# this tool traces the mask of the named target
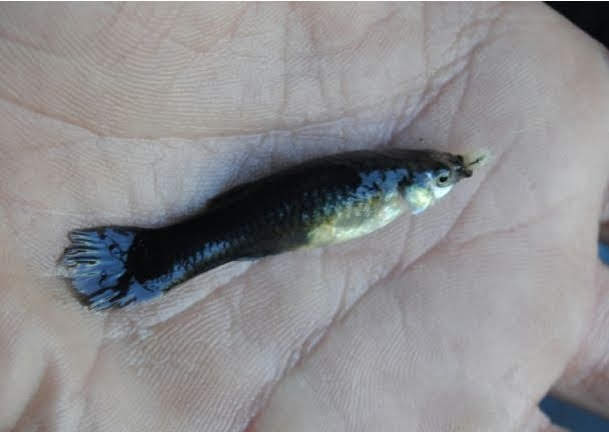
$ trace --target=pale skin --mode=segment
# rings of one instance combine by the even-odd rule
[[[609,411],[609,271],[596,260],[598,225],[608,213],[604,194],[609,168],[609,60],[602,47],[542,4],[342,5],[233,4],[3,6],[0,10],[0,242],[0,383],[0,430],[90,431],[555,431],[535,405],[549,390],[606,415]],[[293,252],[252,262],[232,263],[191,280],[159,300],[122,310],[94,313],[78,304],[54,268],[70,229],[105,224],[156,226],[174,221],[202,207],[209,198],[235,184],[317,155],[390,144],[460,152],[486,147],[495,157],[422,215],[402,217],[372,235],[336,246]]]

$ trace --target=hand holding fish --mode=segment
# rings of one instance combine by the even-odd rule
[[[0,334],[0,430],[293,431],[489,430],[550,431],[536,403],[549,389],[608,414],[609,393],[598,379],[608,373],[609,272],[596,263],[597,223],[608,218],[605,191],[609,169],[609,61],[598,45],[541,4],[370,4],[108,5],[95,6],[55,5],[43,8],[3,7],[0,46],[3,51],[0,175],[0,237],[2,241]],[[122,231],[101,250],[93,227],[133,227],[153,231],[134,266],[116,269],[133,231]],[[254,240],[229,260],[198,267],[197,257],[219,257],[224,237],[208,242],[217,225]],[[270,210],[247,200],[240,185],[253,183],[259,197],[298,196],[323,190],[324,205],[301,209],[320,200],[268,201]],[[393,152],[426,149],[424,171],[412,170],[413,153],[404,166],[387,165]],[[78,303],[65,280],[56,276],[57,260],[67,247],[65,265],[92,309]],[[324,169],[306,177],[310,189],[298,190],[289,170],[322,160]],[[109,250],[103,291],[82,275]],[[457,158],[483,147],[491,153],[485,165]],[[246,220],[254,214],[261,237],[248,237]],[[363,153],[376,156],[328,162],[327,156]],[[200,222],[186,230],[158,232],[198,217]],[[297,214],[300,225],[279,225]],[[375,169],[350,169],[375,160]],[[275,174],[273,183],[254,183]]]

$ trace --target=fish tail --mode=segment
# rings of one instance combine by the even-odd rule
[[[92,229],[76,230],[69,233],[70,246],[66,248],[60,262],[73,287],[81,301],[92,309],[105,309],[115,306],[121,307],[130,303],[158,296],[161,292],[144,288],[134,277],[127,262],[133,260],[133,255],[138,253],[150,230],[126,227],[101,227]]]

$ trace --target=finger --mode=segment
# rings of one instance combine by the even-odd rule
[[[562,375],[553,388],[553,392],[559,397],[583,406],[593,411],[609,417],[609,267],[599,262],[596,268],[596,278],[598,290],[598,297],[588,325],[586,334],[577,353],[572,359]]]

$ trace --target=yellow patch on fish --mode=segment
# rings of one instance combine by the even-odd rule
[[[352,208],[343,210],[339,212],[333,217],[310,231],[308,235],[308,247],[318,247],[338,243],[357,238],[370,233],[388,224],[394,220],[408,209],[407,203],[399,193],[395,192],[385,197],[381,202],[368,206],[366,210],[358,212]]]
[[[429,189],[425,187],[412,186],[407,189],[406,195],[406,199],[410,207],[413,214],[417,214],[423,211],[429,207],[434,201],[434,197],[433,192]]]

